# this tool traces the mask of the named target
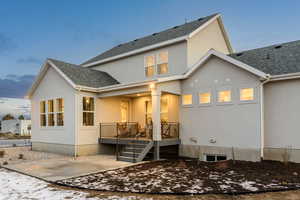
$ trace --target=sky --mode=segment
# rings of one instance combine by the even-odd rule
[[[189,0],[90,0],[83,1],[75,0],[53,0],[49,1],[31,0],[1,0],[0,11],[0,97],[23,97],[46,58],[53,58],[76,64],[80,64],[90,58],[116,45],[181,24],[198,18],[220,12],[234,50],[238,51],[256,48],[273,44],[291,41],[300,39],[300,27],[298,23],[300,18],[300,1],[296,0],[277,1],[273,0],[266,1],[256,0],[247,1],[237,0],[217,0],[213,1]]]

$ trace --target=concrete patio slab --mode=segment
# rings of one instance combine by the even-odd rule
[[[57,158],[42,160],[20,163],[16,164],[6,165],[5,168],[9,169],[25,174],[32,176],[48,181],[52,181],[52,182],[68,178],[81,176],[106,170],[114,169],[127,166],[136,165],[133,163],[124,162],[120,161],[116,161],[115,156],[105,155],[98,155],[94,156],[89,156],[79,157],[75,159],[70,157],[66,158]]]

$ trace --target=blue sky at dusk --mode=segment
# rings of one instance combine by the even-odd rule
[[[11,97],[20,97],[31,83],[32,79],[38,72],[44,60],[48,57],[54,58],[77,64],[81,63],[109,48],[124,42],[138,38],[182,23],[218,12],[222,15],[225,26],[233,46],[236,51],[254,48],[276,43],[291,41],[300,39],[300,28],[298,24],[300,17],[300,1],[231,1],[169,0],[126,0],[105,1],[93,0],[82,1],[72,0],[60,0],[42,1],[38,0],[16,1],[1,0],[0,15],[0,96]],[[7,86],[12,89],[7,90]]]

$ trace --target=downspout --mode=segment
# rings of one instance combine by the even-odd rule
[[[75,128],[76,126],[75,135],[75,146],[74,159],[76,159],[78,155],[78,146],[77,148],[78,144],[78,112],[79,114],[78,109],[78,99],[76,94],[75,99],[75,114],[76,112],[75,119]],[[78,89],[79,93],[81,90],[80,86]]]
[[[265,133],[264,126],[265,128],[264,124],[265,126],[264,117],[264,84],[270,81],[270,75],[268,75],[266,81],[265,79],[262,83],[261,81],[260,88],[260,119],[261,125],[260,123],[261,141],[260,149],[261,159],[265,158],[264,157],[264,139]]]

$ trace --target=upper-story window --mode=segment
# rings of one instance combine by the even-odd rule
[[[160,74],[164,74],[168,73],[169,69],[168,64],[168,53],[167,51],[163,51],[161,52],[160,52],[155,55],[151,55],[145,56],[145,76],[147,77],[151,77],[155,75],[155,73]]]
[[[240,89],[240,101],[250,101],[254,100],[254,88],[244,88]]]
[[[231,90],[222,90],[218,92],[218,102],[223,103],[227,102],[231,102]]]
[[[155,56],[153,55],[149,55],[151,56],[146,56],[145,61],[145,73],[146,77],[150,77],[154,75],[155,69]]]
[[[164,51],[166,52],[160,52],[158,55],[157,69],[157,73],[159,74],[163,74],[168,73],[168,52]]]

